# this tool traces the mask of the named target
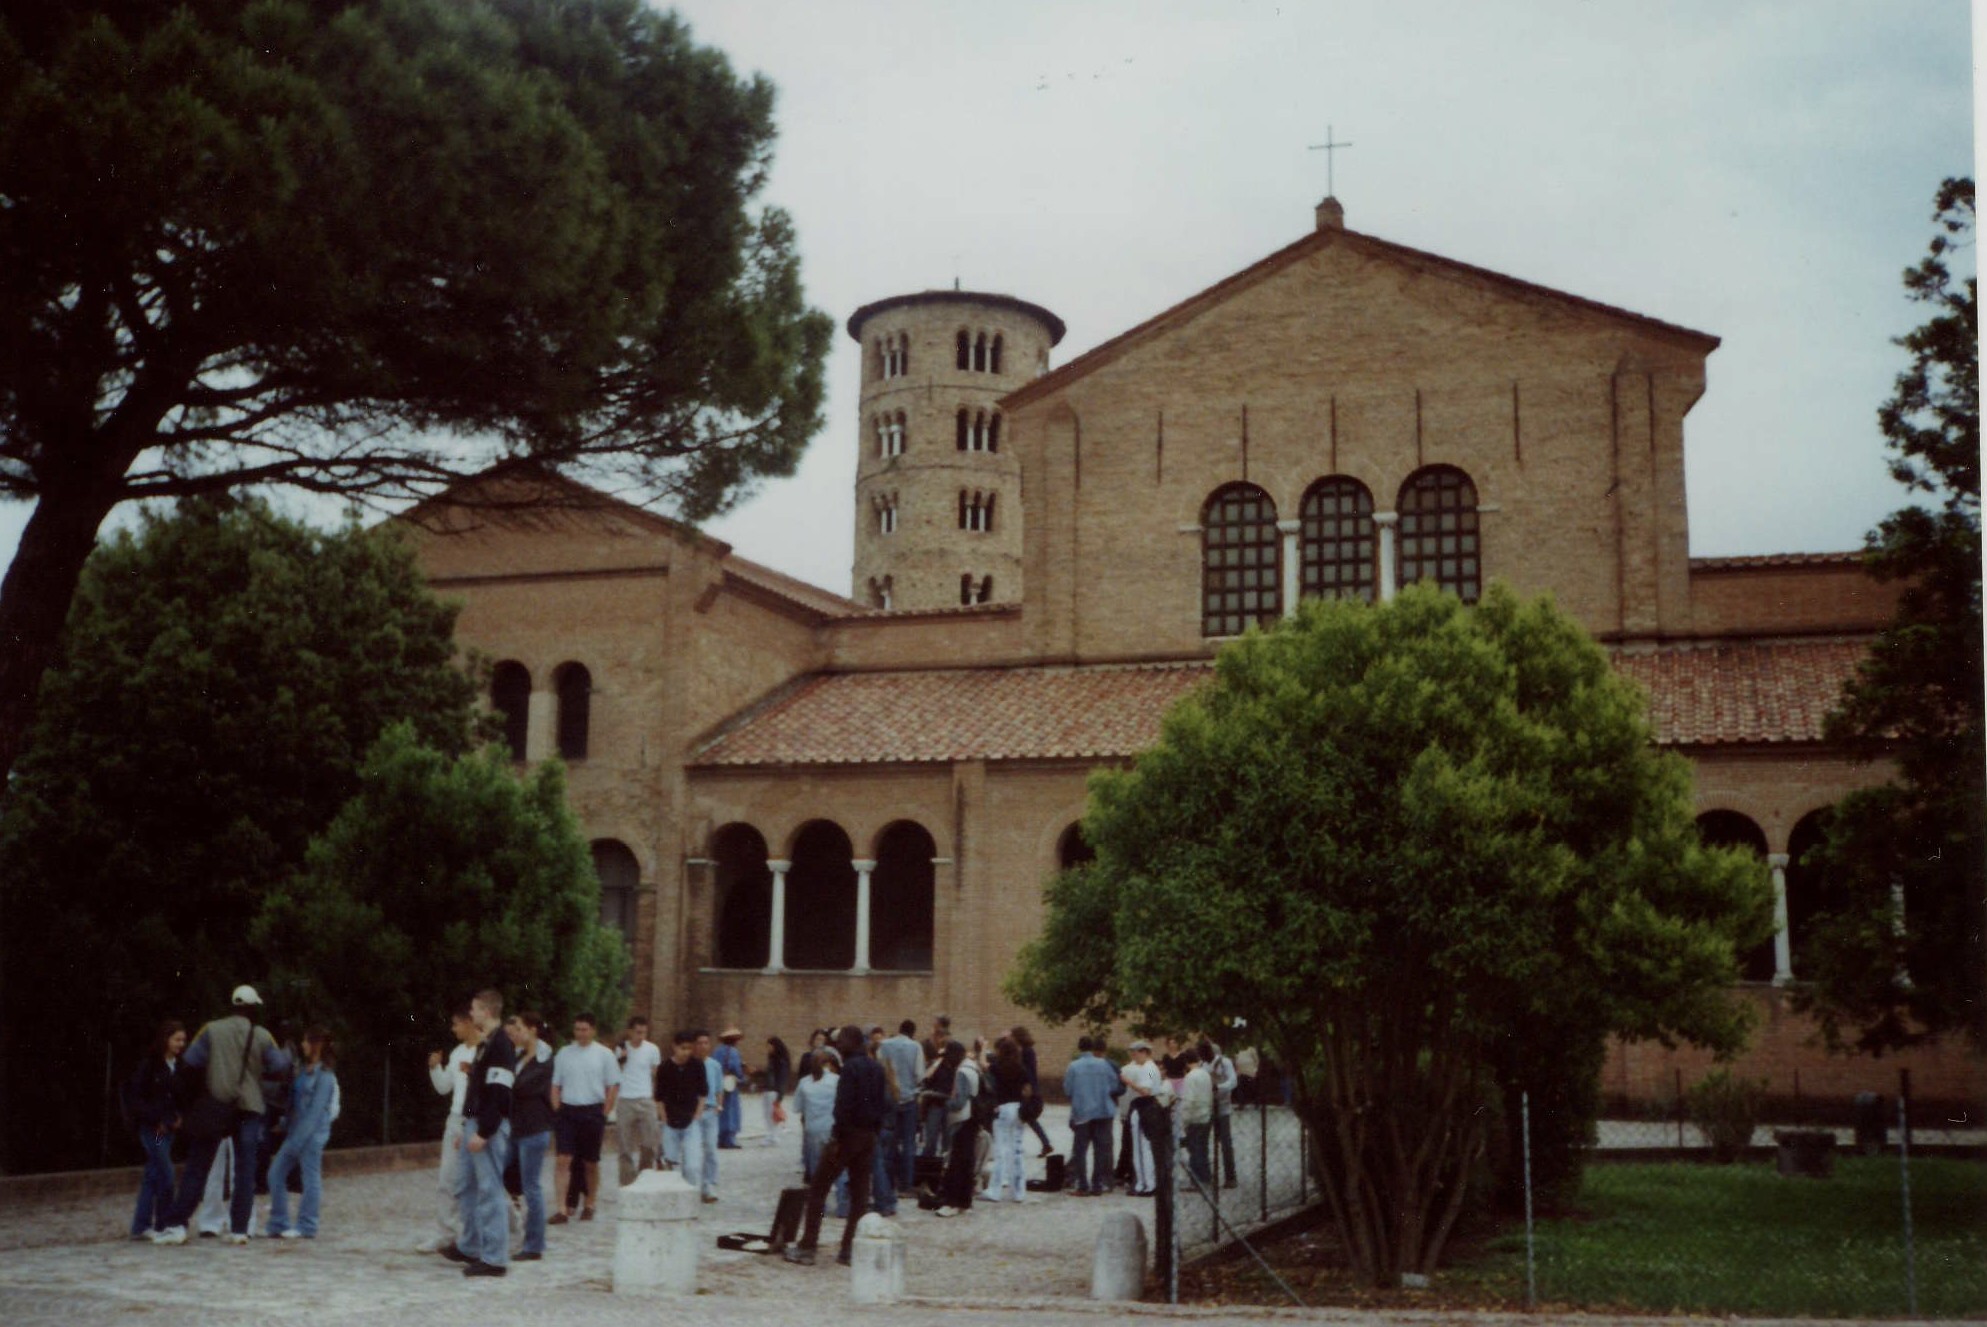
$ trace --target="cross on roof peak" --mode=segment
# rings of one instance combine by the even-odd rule
[[[1328,197],[1335,197],[1335,174],[1334,170],[1336,150],[1348,148],[1354,144],[1350,142],[1336,142],[1333,127],[1328,123],[1327,141],[1322,144],[1310,145],[1308,150],[1322,150],[1327,152],[1328,176]]]

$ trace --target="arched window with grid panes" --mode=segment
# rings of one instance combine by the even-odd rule
[[[1281,615],[1280,539],[1274,502],[1266,492],[1250,483],[1233,483],[1214,492],[1203,510],[1203,635],[1209,637],[1239,636],[1252,624],[1272,625]]]
[[[1450,466],[1433,466],[1413,474],[1402,487],[1399,498],[1399,584],[1404,585],[1427,580],[1471,603],[1481,597],[1481,573],[1477,491],[1465,472]]]
[[[1300,590],[1301,598],[1353,598],[1372,603],[1375,596],[1376,531],[1373,518],[1374,506],[1370,492],[1357,480],[1340,476],[1320,480],[1307,491],[1301,503]]]

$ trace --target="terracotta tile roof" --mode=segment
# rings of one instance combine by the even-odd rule
[[[1865,555],[1860,551],[1841,552],[1789,553],[1717,557],[1694,557],[1689,560],[1689,571],[1696,573],[1752,569],[1809,566],[1861,566]]]
[[[1059,758],[1104,759],[1132,755],[1156,742],[1165,710],[1212,671],[1206,662],[1141,666],[1034,667],[899,671],[811,675],[738,718],[691,757],[694,765],[834,764]]]
[[[1659,743],[1668,746],[1803,742],[1820,741],[1823,722],[1869,646],[1867,639],[1825,639],[1800,641],[1670,645],[1644,651],[1614,650],[1616,669],[1640,683],[1650,695],[1650,715]]]
[[[809,675],[731,720],[692,754],[691,764],[706,767],[950,762],[959,760],[1112,759],[1132,756],[1157,740],[1164,710],[1211,674],[1206,660],[1164,664],[924,670]],[[1820,740],[1821,723],[1867,646],[1861,640],[1813,640],[1781,643],[1685,644],[1613,651],[1616,667],[1648,689],[1657,741],[1666,746],[1808,742]]]

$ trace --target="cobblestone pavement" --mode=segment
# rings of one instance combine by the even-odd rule
[[[797,1136],[774,1148],[754,1145],[722,1153],[722,1202],[705,1208],[699,1296],[690,1300],[643,1300],[610,1293],[617,1206],[612,1192],[603,1192],[599,1220],[551,1228],[549,1256],[537,1264],[515,1264],[505,1281],[466,1281],[455,1266],[414,1246],[433,1230],[433,1172],[384,1173],[327,1180],[321,1235],[312,1241],[255,1240],[243,1248],[201,1238],[180,1247],[158,1247],[124,1238],[134,1196],[14,1206],[0,1215],[0,1324],[9,1327],[127,1322],[150,1327],[242,1327],[258,1323],[327,1325],[419,1322],[421,1327],[655,1324],[659,1318],[732,1327],[813,1327],[850,1304],[849,1274],[831,1261],[840,1222],[824,1223],[820,1265],[796,1269],[773,1257],[716,1250],[715,1236],[734,1230],[767,1230],[780,1188],[799,1180]],[[907,1302],[891,1308],[861,1307],[865,1327],[964,1321],[991,1325],[1024,1317],[1034,1327],[1088,1327],[1120,1317],[1182,1318],[1212,1326],[1283,1321],[1540,1327],[1544,1316],[1179,1308],[1156,1305],[1095,1305],[1085,1299],[1096,1229],[1107,1212],[1133,1209],[1150,1224],[1150,1203],[1129,1198],[1083,1199],[1047,1194],[1029,1205],[977,1205],[968,1217],[938,1221],[904,1201],[899,1212],[908,1247]],[[1616,1327],[1631,1320],[1580,1316],[1581,1327]],[[1051,1124],[1052,1135],[1065,1144],[1068,1130]]]
[[[254,1240],[244,1248],[202,1238],[180,1247],[158,1247],[124,1238],[135,1194],[0,1211],[0,1322],[16,1327],[32,1323],[125,1320],[149,1324],[371,1320],[385,1310],[391,1320],[507,1322],[514,1315],[488,1312],[493,1296],[517,1307],[516,1321],[526,1321],[555,1304],[562,1324],[582,1305],[581,1321],[620,1322],[634,1313],[610,1293],[617,1206],[613,1193],[602,1192],[599,1220],[552,1227],[545,1261],[515,1265],[504,1282],[465,1280],[454,1265],[415,1246],[433,1232],[434,1178],[432,1171],[327,1178],[320,1236],[310,1241]],[[1085,1296],[1096,1229],[1106,1211],[1150,1207],[1149,1201],[1043,1195],[1030,1204],[977,1204],[967,1217],[938,1221],[905,1199],[896,1218],[905,1228],[909,1257],[908,1292],[937,1301]],[[847,1301],[849,1276],[831,1260],[842,1225],[831,1217],[823,1224],[820,1266],[794,1269],[773,1256],[720,1251],[714,1242],[719,1233],[768,1230],[781,1187],[800,1182],[797,1131],[770,1148],[748,1136],[745,1147],[722,1153],[720,1202],[702,1209],[701,1294],[759,1302],[767,1322],[787,1321],[790,1307]]]

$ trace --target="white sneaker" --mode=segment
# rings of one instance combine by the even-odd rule
[[[300,1230],[293,1228],[282,1231],[278,1238],[285,1240],[295,1240],[304,1238],[303,1234]]]
[[[153,1232],[151,1236],[152,1243],[160,1245],[182,1245],[187,1242],[188,1236],[186,1227],[182,1225],[177,1225]]]
[[[948,1206],[941,1206],[935,1210],[934,1215],[941,1218],[949,1218],[956,1217],[960,1215],[959,1209]]]
[[[249,1241],[249,1236],[244,1233],[238,1233],[230,1232],[224,1238],[226,1243],[233,1245],[246,1245]]]

